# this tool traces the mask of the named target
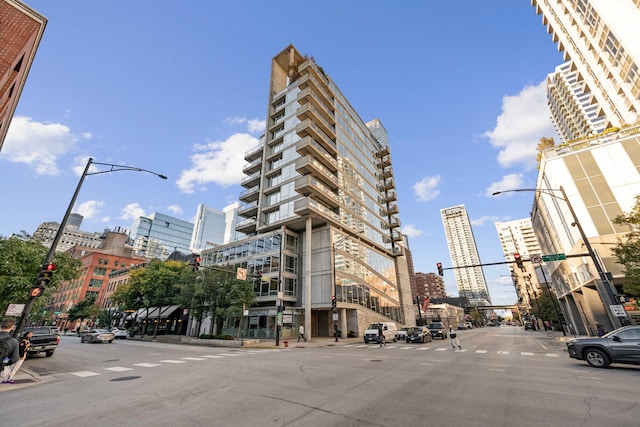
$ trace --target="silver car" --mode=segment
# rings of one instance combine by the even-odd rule
[[[111,343],[115,338],[115,334],[109,330],[103,329],[91,329],[86,333],[82,336],[81,341],[83,343]]]

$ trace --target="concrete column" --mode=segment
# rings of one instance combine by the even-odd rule
[[[305,328],[305,333],[306,331],[308,341],[312,341],[311,319],[312,313],[311,309],[312,305],[311,276],[312,272],[312,245],[311,241],[312,237],[312,220],[309,216],[306,220],[305,241],[305,272],[304,295]]]

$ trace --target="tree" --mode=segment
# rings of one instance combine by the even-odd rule
[[[537,152],[538,151],[537,157],[538,169],[542,158],[542,153],[547,149],[555,146],[555,143],[553,138],[542,137],[536,147]]]
[[[92,319],[96,317],[100,309],[95,305],[95,297],[89,297],[78,303],[68,310],[68,317],[69,321],[81,320],[80,321],[81,324],[85,319]]]
[[[0,237],[0,311],[4,313],[10,303],[26,303],[30,289],[34,286],[48,252],[48,248],[38,240],[32,238],[24,232],[22,234],[8,238]],[[36,299],[32,313],[42,313],[47,297],[51,296],[60,282],[75,279],[80,277],[81,262],[66,253],[55,253],[53,263],[57,266],[50,283],[42,297]]]
[[[625,294],[636,297],[640,296],[640,196],[636,196],[635,205],[629,213],[619,215],[613,220],[614,224],[628,227],[629,231],[625,234],[623,238],[619,238],[617,245],[613,248],[613,252],[617,258],[617,262],[624,266],[625,281],[622,288]]]

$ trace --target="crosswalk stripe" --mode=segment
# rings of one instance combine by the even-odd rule
[[[105,368],[105,370],[107,370],[117,372],[121,372],[128,371],[132,370],[132,368],[120,367],[111,367],[109,368]]]
[[[147,367],[154,367],[161,366],[161,364],[149,363],[137,363],[139,364],[134,364],[134,366]]]
[[[486,354],[487,352],[487,350],[476,350],[475,353],[480,354]]]
[[[549,357],[562,357],[559,354],[555,353],[546,353],[546,356]]]
[[[521,355],[524,356],[534,356],[534,353],[528,352],[521,352]]]
[[[449,349],[447,348],[439,348],[435,349],[435,351],[446,351]]]
[[[195,357],[186,357],[181,359],[185,360],[194,361],[199,361],[206,360],[205,358]]]
[[[502,355],[508,355],[509,353],[509,351],[497,351],[497,354]]]
[[[419,351],[429,350],[431,348],[427,347],[420,347],[422,348],[417,348],[418,352]]]
[[[202,357],[207,358],[222,358],[225,356],[219,355],[205,355]]]
[[[186,361],[182,360],[174,360],[168,359],[166,360],[160,360],[160,362],[165,363],[175,364],[186,363]]]
[[[100,375],[99,373],[88,371],[79,371],[81,372],[76,372],[70,374],[80,377],[87,377]]]

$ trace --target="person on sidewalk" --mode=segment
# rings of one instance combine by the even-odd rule
[[[300,342],[301,337],[304,341],[305,342],[307,341],[304,335],[304,326],[305,325],[301,324],[299,326],[299,331],[298,342]]]
[[[27,356],[27,349],[31,346],[30,340],[33,335],[33,331],[27,331],[23,336],[19,343],[19,358],[18,362],[13,365],[10,373],[9,380],[13,381],[18,372],[20,368]]]
[[[0,375],[3,379],[2,383],[7,383],[11,384],[14,382],[11,378],[11,370],[10,366],[16,363],[20,359],[19,350],[19,344],[17,340],[11,336],[11,332],[15,325],[15,318],[4,318],[0,323],[0,350]]]
[[[451,340],[452,350],[456,351],[456,346],[461,351],[462,347],[456,333],[450,325],[449,334]]]
[[[382,323],[379,323],[378,326],[378,342],[381,348],[382,347],[386,345],[385,338],[383,331],[383,327]]]

